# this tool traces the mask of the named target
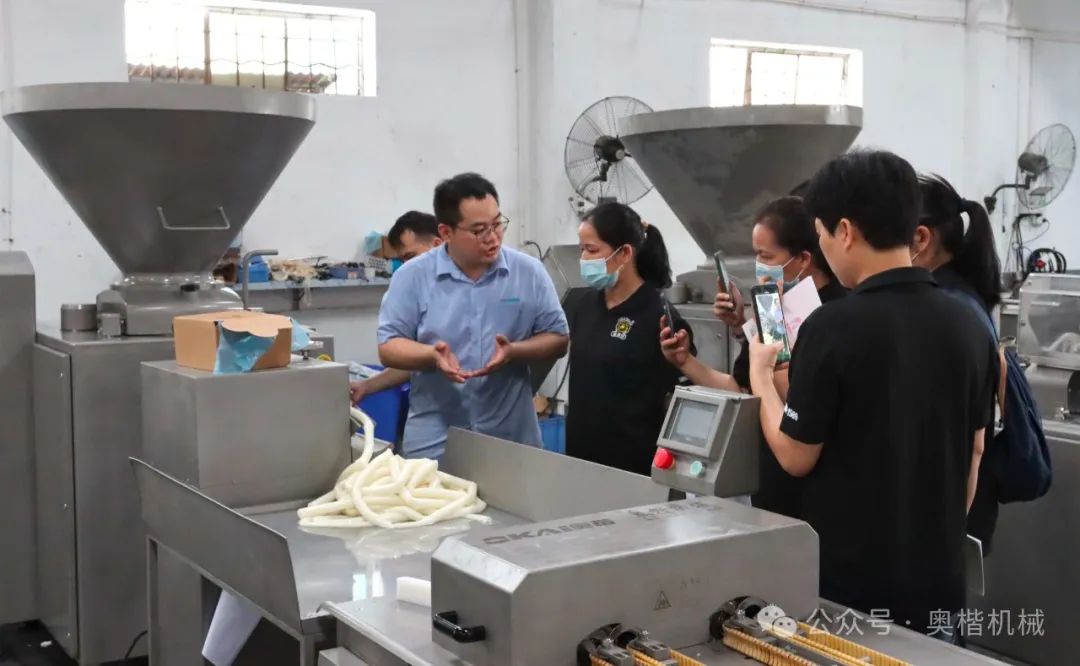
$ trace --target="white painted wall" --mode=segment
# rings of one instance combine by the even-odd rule
[[[361,237],[369,230],[385,230],[399,214],[410,208],[430,210],[433,186],[441,179],[461,171],[476,170],[488,176],[499,188],[507,214],[517,221],[517,135],[512,4],[507,0],[471,0],[462,3],[437,0],[320,0],[311,4],[363,7],[376,11],[379,88],[375,98],[318,97],[316,126],[244,230],[244,246],[274,247],[293,257],[320,254],[349,259],[357,254]],[[123,0],[0,0],[11,11],[0,38],[10,35],[14,86],[73,81],[126,80],[123,28]],[[13,164],[14,248],[28,251],[38,272],[38,318],[55,322],[62,302],[89,302],[117,273],[114,265],[20,145],[15,146]],[[356,334],[368,342],[348,346],[363,360],[374,360],[374,308],[367,308],[356,320]],[[313,317],[335,322],[335,334],[348,333],[338,314]]]
[[[512,225],[509,243],[530,237],[544,244],[575,241],[576,221],[566,200],[571,193],[562,165],[563,140],[578,113],[605,95],[635,95],[660,110],[708,103],[708,50],[711,37],[817,44],[864,50],[864,130],[857,143],[896,150],[923,170],[941,172],[974,199],[1013,177],[1014,158],[1032,131],[1050,122],[1066,122],[1080,132],[1080,91],[1062,83],[1080,78],[1080,45],[1045,41],[1080,32],[1080,26],[1059,22],[1053,35],[1043,33],[1046,13],[1019,16],[1004,0],[817,0],[807,3],[778,0],[490,0],[336,0],[339,4],[373,9],[377,16],[379,89],[377,98],[318,98],[318,124],[245,230],[245,246],[274,246],[289,255],[325,254],[342,258],[355,256],[363,232],[384,228],[405,208],[428,208],[436,180],[464,169],[481,170],[499,186]],[[125,79],[122,0],[0,0],[0,85]],[[16,141],[10,160],[10,194],[4,177],[6,128],[0,128],[0,208],[9,207],[14,248],[28,250],[37,268],[39,313],[43,320],[55,320],[60,302],[89,300],[116,275],[114,266]],[[704,257],[655,191],[635,206],[666,234],[677,273],[698,264]],[[1080,265],[1080,225],[1070,221],[1080,199],[1080,186],[1074,182],[1046,213],[1055,222],[1044,242],[1058,245]],[[1016,212],[1007,194],[994,224]],[[356,329],[370,328],[372,312],[362,313]],[[373,345],[363,342],[357,354],[373,355]],[[1017,38],[1015,25],[1029,22]],[[335,314],[335,327],[348,328]]]
[[[1047,125],[1063,122],[1080,139],[1080,44],[1036,41],[1032,45],[1030,69],[1031,87],[1029,101],[1029,120],[1025,129],[1025,140]],[[1036,239],[1031,231],[1024,233],[1032,239],[1025,241],[1032,247],[1053,247],[1063,252],[1070,263],[1070,269],[1080,269],[1080,174],[1075,173],[1058,198],[1042,211],[1050,223],[1045,235]]]
[[[551,58],[553,65],[553,95],[543,102],[550,112],[545,153],[539,160],[546,178],[540,178],[544,193],[534,203],[535,234],[544,242],[574,242],[576,223],[565,201],[571,192],[562,169],[562,141],[578,114],[594,101],[607,95],[631,95],[659,109],[708,105],[708,48],[713,37],[810,44],[863,49],[866,75],[864,129],[857,144],[893,149],[911,160],[919,169],[937,171],[965,185],[966,45],[963,2],[884,3],[883,8],[933,17],[931,21],[819,9],[759,0],[712,0],[706,3],[677,0],[552,0],[555,10]],[[645,218],[660,227],[666,236],[676,272],[688,270],[705,258],[655,191],[635,205]],[[866,6],[866,2],[848,2],[852,6]]]

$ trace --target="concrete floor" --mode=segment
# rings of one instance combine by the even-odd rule
[[[7,625],[0,627],[0,666],[76,666],[76,662],[67,657],[62,650],[52,639],[46,629],[36,622]],[[146,666],[147,658],[138,658],[122,662],[113,662],[118,666]],[[140,641],[146,641],[144,636]]]

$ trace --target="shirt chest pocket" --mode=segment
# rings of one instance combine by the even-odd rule
[[[531,308],[525,303],[519,300],[503,300],[492,304],[488,309],[487,325],[491,327],[491,333],[504,335],[512,340],[520,340],[531,336],[532,322]]]

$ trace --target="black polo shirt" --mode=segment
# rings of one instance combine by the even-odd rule
[[[871,276],[845,297],[818,308],[802,325],[789,370],[790,388],[780,430],[800,442],[823,445],[819,460],[805,481],[802,516],[817,531],[820,541],[821,594],[825,598],[865,611],[888,609],[894,622],[925,632],[934,610],[958,611],[965,603],[964,547],[967,480],[974,432],[989,422],[996,352],[975,312],[938,288],[928,271],[916,268],[898,268]]]
[[[624,302],[608,310],[602,291],[587,292],[570,314],[570,371],[566,442],[567,454],[601,464],[645,475],[650,474],[658,436],[666,413],[667,399],[682,373],[664,359],[659,346],[659,321],[663,313],[663,298],[656,288],[646,283]],[[676,328],[689,330],[688,324],[675,311]]]

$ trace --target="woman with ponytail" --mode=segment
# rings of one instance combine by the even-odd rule
[[[936,175],[920,176],[921,214],[911,248],[913,265],[930,270],[939,286],[958,295],[962,302],[974,300],[989,314],[1000,302],[1000,264],[992,228],[986,211],[979,203],[962,198],[948,181]],[[993,474],[988,469],[994,424],[987,424],[986,453],[982,457],[975,497],[968,515],[968,533],[981,540],[984,556],[989,554],[998,514],[998,503]],[[972,344],[986,344],[979,341]]]
[[[643,221],[630,207],[619,203],[603,203],[590,212],[579,227],[581,279],[594,290],[582,296],[569,313],[571,334],[567,453],[575,457],[637,473],[649,475],[659,433],[666,411],[666,400],[682,373],[666,362],[656,342],[664,309],[662,290],[671,286],[671,271],[666,247],[659,230]],[[687,324],[676,314],[675,328],[688,330]]]
[[[786,196],[772,201],[758,212],[752,232],[752,243],[756,257],[755,276],[759,281],[782,282],[785,288],[791,288],[800,280],[810,280],[814,285],[823,304],[842,298],[848,293],[837,281],[820,249],[813,216],[806,210],[802,199],[796,196]],[[702,363],[687,352],[681,340],[681,334],[663,336],[661,346],[666,357],[694,384],[732,391],[750,392],[749,344],[743,337],[742,326],[745,322],[746,313],[739,290],[733,283],[727,293],[719,292],[714,303],[714,314],[728,325],[730,331],[743,341],[741,352],[733,363],[731,374],[723,373]],[[803,479],[796,478],[784,471],[763,438],[759,455],[759,487],[752,499],[753,506],[799,519],[801,514]],[[774,372],[774,380],[781,399],[787,395],[787,371],[785,367]],[[797,190],[805,189],[805,182]]]
[[[962,198],[946,180],[936,175],[919,177],[922,197],[922,211],[912,246],[913,264],[931,270],[939,285],[947,289],[964,291],[977,298],[988,313],[1000,303],[1001,280],[1000,265],[993,232],[986,210],[979,203]]]

